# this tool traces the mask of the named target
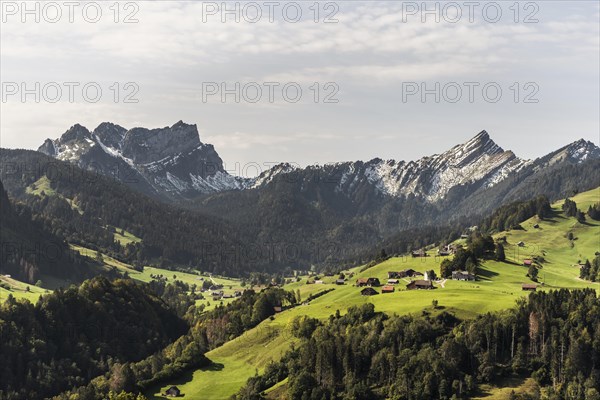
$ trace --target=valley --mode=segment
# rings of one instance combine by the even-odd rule
[[[600,189],[592,172],[598,161],[593,147],[582,160],[573,159],[569,149],[536,161],[536,191],[552,186],[551,197],[526,198],[523,202],[506,203],[508,198],[521,198],[509,181],[494,178],[492,186],[466,191],[460,182],[433,202],[425,196],[406,199],[359,188],[360,196],[304,181],[304,171],[286,170],[256,188],[208,194],[197,203],[172,204],[151,198],[122,183],[37,153],[1,150],[5,160],[32,159],[44,166],[33,175],[2,171],[10,201],[3,191],[3,247],[22,249],[7,253],[11,273],[0,274],[0,302],[9,316],[14,303],[44,308],[66,294],[85,288],[79,295],[93,298],[98,294],[85,291],[91,286],[132,285],[132,292],[145,287],[149,301],[167,315],[189,324],[187,334],[164,335],[160,346],[146,348],[161,351],[140,359],[119,352],[120,360],[132,370],[127,384],[121,382],[121,365],[92,360],[86,378],[71,372],[78,382],[62,398],[89,391],[106,394],[109,386],[143,393],[147,399],[160,399],[174,385],[189,399],[255,399],[242,393],[258,381],[265,398],[284,400],[298,383],[293,375],[270,379],[274,369],[285,371],[296,349],[307,345],[305,337],[298,336],[298,324],[313,323],[325,331],[347,316],[363,313],[373,319],[421,322],[448,329],[458,324],[477,324],[481,318],[497,318],[526,304],[533,290],[539,296],[562,289],[600,291],[600,283],[580,279],[580,267],[588,260],[593,263],[600,248],[600,224],[588,210],[600,203]],[[469,382],[469,392],[474,398],[499,399],[514,390],[521,393],[540,392],[539,380],[519,369],[520,374],[494,376],[493,382],[479,379],[477,389]],[[441,266],[453,263],[462,251],[473,252],[474,244],[501,247],[504,259],[498,259],[489,248],[461,267],[476,274],[476,280],[454,280]],[[483,134],[451,152],[477,148],[472,155],[482,167],[494,155],[507,155]],[[301,253],[292,259],[267,253],[252,257],[251,251],[260,243],[294,244]],[[62,251],[58,259],[35,253],[40,244],[52,243]],[[472,211],[449,218],[452,203],[464,211],[468,204],[478,204]],[[577,208],[568,215],[560,194],[567,192]],[[383,398],[387,385],[365,388]],[[521,170],[533,164],[508,157]],[[413,221],[395,235],[390,234],[402,221]],[[322,251],[332,246],[340,253],[335,257]],[[419,282],[431,290],[411,290]],[[468,384],[463,375],[458,384]]]
[[[299,282],[289,283],[284,286],[285,290],[300,291],[302,298],[326,289],[335,289],[311,302],[276,314],[275,319],[265,321],[245,334],[206,354],[215,364],[150,390],[146,393],[150,399],[161,399],[160,394],[171,385],[177,385],[188,397],[208,399],[223,399],[235,394],[247,379],[262,372],[269,360],[277,360],[296,342],[290,331],[290,324],[293,319],[303,315],[325,320],[339,310],[342,314],[350,307],[367,303],[373,304],[376,311],[397,315],[449,312],[461,319],[472,319],[484,313],[498,311],[512,307],[518,299],[527,298],[528,294],[522,290],[521,284],[532,282],[526,276],[527,268],[523,266],[523,259],[543,254],[545,259],[539,275],[538,291],[555,290],[561,288],[576,289],[590,287],[600,291],[600,282],[586,282],[579,279],[578,261],[594,258],[594,253],[600,251],[600,222],[591,220],[582,225],[574,219],[563,216],[561,211],[562,201],[552,204],[556,216],[546,221],[540,221],[535,217],[523,222],[523,230],[514,230],[494,234],[495,238],[507,235],[506,262],[485,261],[478,270],[478,280],[471,282],[445,280],[442,288],[441,281],[436,282],[434,290],[405,290],[406,281],[401,280],[394,293],[365,296],[360,296],[360,289],[354,286],[354,281],[359,278],[377,277],[382,283],[388,280],[387,272],[411,269],[423,272],[429,270],[439,271],[440,257],[414,258],[410,256],[394,257],[361,272],[362,266],[343,272],[355,274],[345,285],[335,285],[336,276],[323,278],[323,284],[306,284],[308,277],[302,277]],[[581,209],[586,209],[600,200],[600,187],[572,197]],[[574,232],[577,239],[572,242],[566,238],[568,232]],[[436,310],[432,306],[433,299],[438,301]],[[523,248],[516,244],[521,241],[527,244]],[[490,400],[496,397],[491,396],[483,397]]]
[[[66,2],[2,1],[0,49],[2,83],[0,131],[0,400],[600,400],[600,57],[599,1],[425,2],[365,1],[238,2],[166,1]]]

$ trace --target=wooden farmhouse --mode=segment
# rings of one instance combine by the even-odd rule
[[[433,289],[434,287],[432,282],[427,280],[416,280],[407,284],[407,290],[424,289]]]

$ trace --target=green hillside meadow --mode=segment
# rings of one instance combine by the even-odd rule
[[[367,302],[374,303],[376,311],[395,314],[450,311],[460,318],[471,318],[484,312],[501,310],[513,306],[516,300],[527,295],[521,288],[522,283],[532,283],[526,275],[528,269],[522,265],[525,258],[540,256],[544,258],[539,274],[538,290],[591,287],[600,289],[600,283],[585,282],[579,278],[578,262],[593,258],[596,252],[600,250],[600,222],[588,219],[582,224],[563,215],[561,208],[563,201],[554,203],[555,218],[541,221],[534,217],[521,224],[524,229],[494,234],[494,238],[506,236],[509,244],[505,246],[507,262],[486,261],[479,270],[478,280],[474,282],[437,281],[435,290],[405,290],[405,282],[401,282],[394,293],[365,297],[360,295],[360,289],[352,285],[358,277],[378,277],[383,284],[387,279],[387,272],[411,268],[421,272],[432,269],[439,275],[439,265],[443,258],[434,256],[435,251],[430,251],[431,258],[394,257],[360,273],[360,267],[352,270],[354,277],[343,286],[334,285],[335,277],[326,277],[323,284],[306,284],[307,276],[300,281],[286,285],[285,289],[295,291],[300,288],[303,300],[313,293],[332,288],[336,289],[304,305],[278,313],[274,319],[265,321],[242,336],[206,354],[215,363],[211,367],[194,371],[181,378],[151,389],[145,394],[152,399],[161,399],[160,394],[172,385],[177,385],[187,398],[226,399],[237,391],[249,377],[260,374],[267,362],[281,357],[294,341],[287,326],[296,316],[303,315],[324,319],[338,310],[342,313],[349,307]],[[518,382],[508,381],[505,388],[488,387],[482,399],[504,398],[511,388],[526,388],[529,382],[524,379]],[[579,208],[585,212],[590,205],[600,201],[600,187],[573,197]],[[438,308],[433,310],[432,300],[438,300]],[[567,239],[567,232],[574,233],[574,240]],[[520,241],[524,242],[524,247],[516,246]]]
[[[249,377],[259,374],[268,362],[280,358],[294,341],[288,326],[296,316],[303,315],[324,319],[339,310],[343,314],[349,307],[369,302],[374,304],[376,311],[395,314],[452,312],[460,318],[472,318],[479,314],[508,308],[514,305],[516,300],[527,295],[521,288],[522,283],[532,283],[526,276],[527,268],[523,266],[523,259],[538,256],[545,258],[539,273],[539,290],[592,287],[600,289],[600,283],[585,282],[579,278],[579,263],[592,258],[600,248],[600,223],[589,219],[584,223],[565,217],[561,210],[562,200],[552,205],[556,215],[553,219],[541,221],[534,217],[522,223],[523,229],[495,234],[495,238],[507,236],[506,262],[486,261],[479,269],[477,282],[463,282],[448,280],[435,282],[435,290],[405,290],[409,279],[401,280],[394,293],[365,297],[360,295],[360,289],[353,285],[358,277],[378,277],[383,284],[387,281],[387,272],[410,268],[422,272],[433,270],[438,274],[442,257],[435,256],[435,250],[430,250],[427,258],[393,257],[360,273],[362,266],[346,272],[355,274],[344,286],[334,285],[336,277],[323,277],[323,284],[307,284],[308,276],[285,286],[286,290],[300,291],[303,300],[316,293],[329,289],[334,290],[306,304],[282,312],[241,336],[206,354],[213,363],[210,367],[190,372],[184,376],[150,389],[146,394],[151,399],[163,399],[160,394],[172,385],[177,385],[187,399],[226,399],[237,391]],[[151,275],[162,274],[172,281],[173,277],[186,283],[201,286],[201,279],[209,279],[224,285],[225,294],[241,289],[241,280],[173,271],[147,266],[142,273],[128,265],[103,254],[104,268],[116,268],[143,282],[150,282]],[[3,275],[0,279],[0,301],[10,294],[18,298],[26,298],[32,301],[55,287],[68,285],[70,282],[57,282],[49,278],[43,279],[43,287],[28,285]],[[504,388],[488,387],[482,399],[504,398],[509,389],[527,387],[528,380],[508,381]],[[585,212],[590,205],[600,201],[600,188],[572,197],[579,209]],[[114,238],[124,243],[140,240],[126,231],[122,236],[118,227]],[[95,258],[96,251],[73,245],[73,249],[91,258]],[[218,303],[208,299],[196,301],[212,310]],[[270,392],[274,395],[282,389],[279,385]],[[439,308],[433,309],[432,300],[437,300]],[[573,232],[574,240],[566,238],[569,232]],[[521,241],[525,244],[521,247],[516,244]]]

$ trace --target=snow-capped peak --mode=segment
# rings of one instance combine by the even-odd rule
[[[571,163],[579,164],[589,159],[600,158],[600,148],[591,142],[583,139],[580,139],[551,153],[546,156],[541,158],[538,163],[541,165],[550,165],[565,161]]]
[[[92,133],[83,126],[76,124],[55,141],[47,140],[38,150],[59,159],[76,163],[80,166],[111,174],[123,179],[134,179],[138,182],[140,177],[152,188],[152,192],[166,194],[170,197],[187,196],[244,188],[252,183],[247,180],[231,176],[224,170],[222,161],[212,145],[201,143],[196,125],[186,124],[181,120],[170,127],[151,129],[137,127],[130,130],[109,122],[102,122]]]

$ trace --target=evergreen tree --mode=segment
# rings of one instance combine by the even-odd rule
[[[580,273],[580,278],[583,279],[590,279],[591,265],[588,259],[586,262],[581,266]]]
[[[578,211],[576,203],[568,198],[566,198],[564,203],[563,204],[562,209],[566,216],[571,217],[576,217],[577,215],[577,211]]]
[[[590,206],[587,213],[590,218],[597,221],[600,221],[600,203],[596,203],[596,204]]]
[[[537,282],[538,272],[538,271],[537,267],[533,264],[529,266],[527,275],[532,281]]]
[[[501,244],[503,243],[497,243],[496,246],[495,254],[496,260],[500,261],[502,262],[506,260],[505,251],[504,246]]]

